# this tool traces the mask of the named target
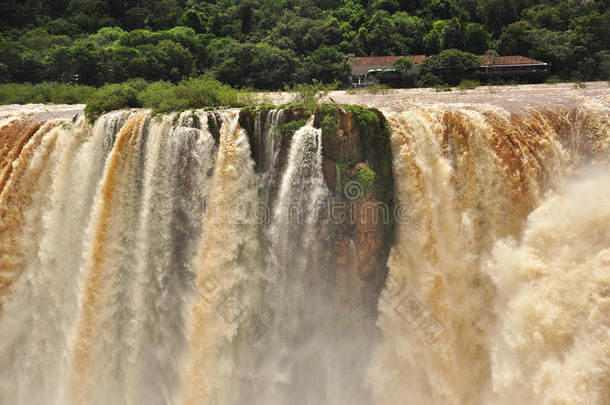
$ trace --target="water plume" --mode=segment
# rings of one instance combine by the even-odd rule
[[[570,180],[531,213],[527,220],[520,240],[508,239],[496,242],[489,260],[484,267],[496,286],[497,296],[494,308],[498,322],[489,336],[493,390],[486,402],[490,404],[534,403],[541,404],[605,404],[610,398],[610,321],[608,314],[610,307],[609,285],[610,281],[610,177],[608,168],[589,170]]]

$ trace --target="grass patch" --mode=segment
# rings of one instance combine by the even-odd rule
[[[561,82],[561,79],[556,75],[550,75],[545,81],[546,84],[557,84]]]
[[[0,104],[16,104],[36,103],[59,104],[86,104],[85,115],[89,121],[93,121],[106,112],[128,108],[135,108],[140,107],[152,109],[154,114],[173,111],[182,111],[190,109],[209,109],[239,107],[255,104],[258,99],[253,91],[237,89],[217,81],[210,73],[196,78],[185,80],[177,84],[164,81],[149,83],[142,79],[133,79],[123,83],[108,84],[96,89],[90,86],[48,83],[30,84],[0,84]],[[270,108],[269,104],[261,108]]]
[[[391,88],[384,84],[376,84],[369,86],[353,87],[346,90],[346,94],[360,94],[364,93],[373,94],[384,94],[388,93]]]
[[[330,85],[326,85],[314,79],[312,83],[307,83],[295,84],[295,85],[286,87],[286,91],[295,93],[293,102],[302,105],[312,111],[316,109],[321,99],[327,95],[329,91],[335,90],[338,87],[339,83],[337,82]]]
[[[84,104],[95,93],[96,88],[89,86],[54,83],[22,84],[11,83],[7,84],[0,84],[0,104],[23,104],[34,103],[57,104]]]
[[[305,125],[306,125],[308,119],[306,118],[300,118],[302,119],[298,119],[282,124],[280,127],[280,132],[284,135],[296,131]]]
[[[452,91],[451,87],[450,85],[445,83],[446,84],[438,84],[434,86],[435,91],[438,92],[448,92]]]

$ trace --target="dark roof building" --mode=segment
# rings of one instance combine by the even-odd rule
[[[376,57],[354,57],[349,59],[348,62],[351,68],[352,76],[360,76],[372,71],[379,70],[392,69],[393,62],[402,56],[378,56]],[[413,61],[414,65],[421,65],[426,56],[424,55],[407,55],[407,57]]]
[[[541,61],[519,55],[513,56],[501,56],[479,55],[480,62],[479,73],[482,77],[502,77],[539,74],[548,72],[548,64]],[[352,78],[359,78],[365,76],[369,73],[393,69],[392,64],[401,56],[379,56],[375,57],[354,57],[349,59],[348,63],[351,68]],[[409,70],[412,72],[418,72],[422,63],[427,55],[404,55],[413,61],[413,67]]]
[[[530,58],[522,56],[500,56],[480,55],[479,58],[481,61],[481,67],[500,66],[545,66],[548,64],[543,62]]]

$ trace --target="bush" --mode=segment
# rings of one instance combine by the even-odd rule
[[[420,75],[417,81],[417,87],[434,87],[438,85],[445,85],[446,83],[441,79],[437,76],[429,72],[426,73],[422,75]]]
[[[346,106],[346,109],[352,112],[361,135],[362,150],[374,151],[380,160],[386,162],[391,162],[391,148],[388,134],[387,133],[387,123],[384,119],[380,121],[380,117],[377,113],[377,110],[370,109],[356,105]],[[365,160],[370,156],[364,156]]]
[[[463,91],[465,90],[469,90],[474,89],[480,86],[480,82],[475,80],[462,80],[457,87],[458,87],[458,89]]]
[[[240,107],[250,104],[252,99],[252,92],[248,90],[239,90],[220,82],[214,78],[209,73],[200,77],[184,81],[177,85],[174,93],[176,98],[187,104],[186,108],[219,107]]]
[[[228,85],[221,83],[208,73],[200,77],[183,81],[177,85],[164,81],[160,81],[149,84],[141,79],[131,80],[125,83],[107,85],[97,90],[88,102],[85,111],[87,118],[94,121],[100,114],[109,111],[129,107],[140,107],[151,108],[154,113],[213,107],[241,107],[252,103],[253,97],[250,91],[236,89]]]
[[[448,92],[452,91],[451,86],[445,83],[446,84],[437,84],[434,88],[436,92]]]
[[[406,57],[399,57],[394,61],[392,65],[394,69],[405,71],[412,67],[413,66],[413,62],[410,58]]]
[[[553,75],[549,77],[545,80],[545,83],[550,84],[557,84],[561,82],[560,78],[556,75]]]
[[[337,136],[338,131],[340,130],[339,123],[333,112],[326,114],[320,124],[320,127],[324,135]]]
[[[98,89],[88,101],[85,110],[86,117],[92,122],[105,112],[121,109],[128,107],[139,107],[140,105],[137,99],[138,94],[138,90],[127,83],[115,84],[106,85]]]
[[[176,86],[170,82],[164,81],[159,81],[150,84],[142,91],[140,93],[137,98],[140,105],[144,105],[159,109],[167,107],[166,103],[171,103],[173,98],[173,92]]]
[[[282,124],[280,128],[281,133],[285,135],[289,133],[293,133],[302,127],[306,125],[308,118],[300,118],[302,119],[298,119]]]
[[[370,190],[376,175],[374,171],[367,167],[361,167],[357,174],[357,180],[363,188],[364,193],[367,194]]]
[[[479,58],[475,55],[471,53],[461,51],[457,49],[448,49],[441,52],[438,55],[425,58],[422,64],[422,72],[430,72],[441,77],[445,81],[451,84],[455,84],[461,79],[465,77],[471,77],[480,64]]]

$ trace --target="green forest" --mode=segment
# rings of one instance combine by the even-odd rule
[[[175,0],[28,0],[24,1],[4,0],[0,5],[0,83],[30,83],[49,82],[99,86],[140,78],[148,82],[161,81],[177,83],[208,73],[224,84],[240,88],[278,90],[290,85],[313,82],[347,84],[350,70],[346,62],[350,56],[369,56],[418,54],[435,55],[447,50],[478,54],[523,55],[551,63],[551,75],[560,80],[610,80],[610,0],[301,0],[221,0],[217,1]],[[421,81],[412,81],[411,85],[426,85]]]

